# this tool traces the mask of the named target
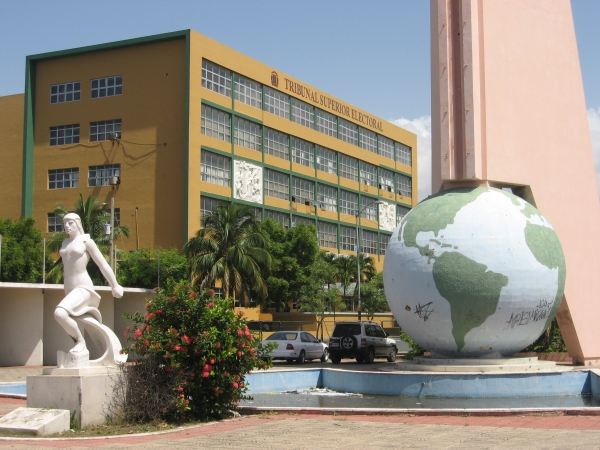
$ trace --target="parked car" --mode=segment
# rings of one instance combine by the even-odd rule
[[[395,341],[387,337],[387,335],[379,325],[367,322],[338,322],[335,326],[331,337],[329,341],[329,349],[332,363],[339,364],[342,358],[355,358],[358,363],[372,363],[375,358],[386,358],[390,362],[395,361],[397,354],[397,347]]]
[[[285,360],[291,364],[294,360],[301,365],[307,360],[320,359],[323,363],[329,360],[329,350],[327,345],[307,332],[301,331],[280,331],[271,335],[265,340],[261,341],[260,345],[265,345],[271,343],[276,343],[277,347],[272,350],[268,355],[275,360]]]

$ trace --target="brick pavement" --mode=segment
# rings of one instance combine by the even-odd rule
[[[401,448],[456,449],[600,449],[600,417],[592,416],[458,417],[435,416],[431,417],[413,416],[333,416],[311,415],[261,415],[208,424],[167,434],[78,440],[0,440],[0,447],[19,449],[44,449],[67,448],[71,449],[98,448],[103,450],[124,449],[151,449],[168,448],[172,450],[192,448],[221,449],[355,449],[378,448],[390,449]]]

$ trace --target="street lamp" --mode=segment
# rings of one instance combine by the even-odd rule
[[[366,205],[361,209],[357,211],[356,218],[356,240],[357,262],[357,292],[358,314],[358,320],[361,321],[361,317],[362,313],[361,308],[361,297],[360,288],[361,280],[360,257],[360,245],[359,230],[360,216],[365,209],[373,205],[382,204],[385,202],[378,200],[374,202]]]

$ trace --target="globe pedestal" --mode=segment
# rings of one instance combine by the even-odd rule
[[[400,371],[441,372],[462,373],[467,372],[471,373],[476,372],[484,373],[491,372],[544,372],[570,370],[570,368],[565,368],[557,367],[555,361],[543,361],[535,357],[486,358],[447,358],[440,355],[434,356],[422,356],[416,357],[411,361],[398,362],[392,371]]]

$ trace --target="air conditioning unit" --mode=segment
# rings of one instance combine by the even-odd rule
[[[115,133],[110,133],[109,138],[111,140],[116,140],[120,139],[120,132],[113,132]]]
[[[115,186],[120,184],[120,177],[116,176],[111,176],[109,179],[109,185]]]

